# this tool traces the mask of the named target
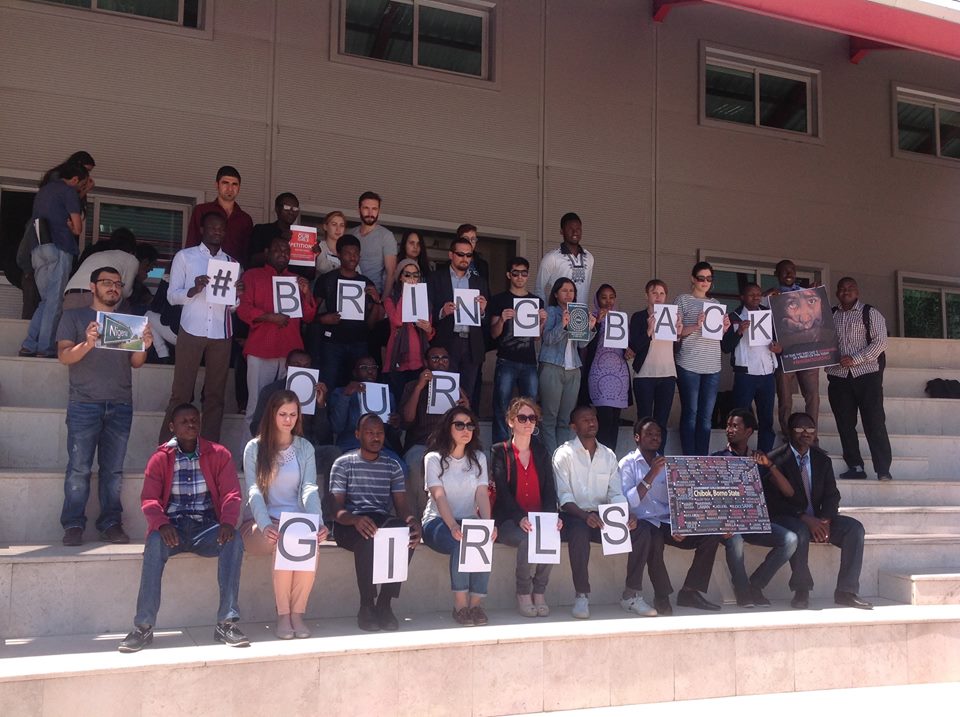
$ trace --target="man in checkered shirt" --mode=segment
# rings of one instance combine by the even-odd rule
[[[833,310],[841,357],[840,364],[826,368],[828,379],[828,397],[837,425],[844,457],[849,469],[838,477],[842,479],[866,479],[856,428],[858,410],[861,417],[874,468],[880,481],[891,480],[890,468],[892,460],[892,452],[885,422],[882,381],[883,375],[881,357],[887,347],[887,331],[885,319],[877,309],[863,304],[859,299],[859,287],[852,277],[844,277],[838,282],[836,295],[839,303]]]

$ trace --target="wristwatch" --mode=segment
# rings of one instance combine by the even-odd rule
[[[648,482],[645,480],[641,480],[640,482],[648,491],[652,489],[652,483]]]

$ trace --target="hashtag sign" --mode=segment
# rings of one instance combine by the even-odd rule
[[[210,279],[206,287],[206,298],[210,303],[232,305],[236,300],[236,280],[240,277],[241,269],[239,263],[212,259],[208,263],[206,274]]]
[[[226,296],[232,284],[232,272],[220,269],[214,277],[213,283],[211,288],[214,296],[218,294],[221,296]]]

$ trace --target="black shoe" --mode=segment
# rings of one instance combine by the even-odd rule
[[[771,606],[771,602],[763,593],[759,587],[751,585],[750,589],[753,602],[757,607],[767,607]]]
[[[381,629],[376,608],[372,605],[361,605],[360,609],[357,616],[358,627],[362,630],[369,632],[375,632]]]
[[[866,474],[863,467],[857,467],[855,468],[851,468],[839,475],[839,479],[849,480],[848,479],[866,480]]]
[[[153,627],[148,627],[136,626],[124,639],[118,646],[119,653],[134,653],[151,644],[153,640]]]
[[[736,602],[738,607],[747,608],[755,608],[755,602],[753,598],[752,592],[748,590],[746,593],[735,591],[736,597]]]
[[[881,481],[891,481],[893,476],[889,473],[881,473],[883,474],[878,474],[878,480]]]
[[[808,609],[809,605],[809,590],[796,590],[793,598],[791,601],[791,607],[798,609]]]
[[[397,631],[399,627],[399,623],[388,602],[377,606],[376,611],[378,624],[380,629],[386,631]]]
[[[670,601],[669,596],[655,596],[654,601],[654,608],[656,609],[659,616],[669,616],[673,615],[673,609]]]
[[[679,606],[692,608],[709,611],[721,611],[721,606],[713,603],[705,599],[698,591],[692,590],[681,590],[677,596],[677,605]]]
[[[83,542],[83,528],[77,527],[72,527],[65,530],[62,540],[62,544],[65,546],[80,546]]]
[[[834,597],[835,604],[844,606],[867,610],[872,610],[873,606],[872,604],[860,598],[856,593],[836,591]]]
[[[229,621],[218,623],[215,629],[214,638],[217,642],[222,642],[232,647],[247,647],[251,644],[245,635],[239,628],[236,622]]]
[[[131,541],[129,537],[122,528],[121,524],[115,524],[100,532],[100,539],[113,544],[127,544]]]

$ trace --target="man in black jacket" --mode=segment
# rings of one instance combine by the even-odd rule
[[[813,579],[808,566],[809,541],[833,544],[841,549],[840,567],[834,596],[835,604],[871,610],[872,605],[858,596],[865,530],[861,523],[852,517],[838,514],[841,497],[837,487],[831,460],[827,454],[815,446],[817,431],[814,419],[805,413],[794,413],[787,419],[790,443],[773,452],[768,456],[790,483],[795,494],[788,498],[778,489],[767,471],[762,471],[764,489],[771,520],[797,534],[797,548],[790,560],[792,571],[790,586],[795,594],[791,604],[796,609],[806,609],[809,605],[809,593],[813,586]]]

